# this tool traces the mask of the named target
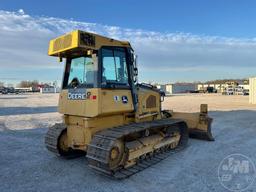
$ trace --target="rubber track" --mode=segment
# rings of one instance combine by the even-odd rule
[[[66,159],[72,159],[86,155],[85,154],[85,152],[83,151],[69,149],[69,151],[64,153],[59,150],[58,145],[59,137],[63,131],[67,128],[65,124],[63,123],[58,123],[48,129],[48,132],[46,133],[45,140],[45,145],[48,150],[52,152],[57,156],[60,156]]]
[[[176,119],[163,119],[149,122],[137,123],[116,127],[101,131],[95,134],[92,139],[91,143],[88,147],[87,154],[88,162],[89,166],[98,172],[107,176],[118,179],[122,179],[126,178],[143,170],[155,164],[164,159],[170,155],[175,153],[181,150],[186,146],[188,139],[188,129],[186,124],[184,121]],[[169,127],[174,125],[178,125],[181,129],[182,135],[181,140],[178,146],[174,149],[166,149],[159,152],[154,152],[153,155],[149,156],[146,158],[137,162],[137,164],[128,168],[122,168],[114,172],[108,169],[108,162],[110,151],[115,141],[130,134],[148,129],[160,129],[164,127]]]
[[[61,136],[62,130],[63,132],[66,128],[66,125],[62,123],[58,123],[60,124],[55,124],[55,125],[49,128],[45,136],[45,145],[47,149],[55,154],[55,155],[60,156],[61,154],[59,153],[58,146],[58,141],[60,134]]]

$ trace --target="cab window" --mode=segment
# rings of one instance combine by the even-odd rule
[[[65,72],[64,83],[64,88],[87,87],[94,87],[95,83],[96,75],[95,67],[92,58],[89,56],[85,56],[87,57],[80,57],[68,59]]]
[[[126,57],[125,50],[122,48],[113,48],[115,49],[107,48],[103,48],[102,51],[102,83],[105,84],[112,84],[129,85],[128,80],[127,65],[126,61]]]

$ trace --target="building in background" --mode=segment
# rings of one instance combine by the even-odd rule
[[[49,86],[48,87],[44,87],[40,88],[40,93],[59,93],[60,92],[60,88],[59,87]]]
[[[155,86],[159,89],[165,92],[166,95],[184,93],[221,93],[227,95],[249,95],[250,86],[249,85],[249,81],[248,79],[246,80],[219,80],[211,81],[204,83],[186,83],[156,84],[152,84]]]
[[[249,81],[247,80],[240,80],[238,81],[226,81],[220,82],[222,81],[217,81],[217,83],[212,82],[208,83],[199,83],[197,86],[197,88],[198,92],[207,93],[210,91],[208,90],[215,90],[212,92],[223,93],[221,94],[232,95],[247,95],[244,93],[249,93]]]
[[[185,93],[194,92],[196,89],[197,85],[193,83],[176,83],[174,84],[157,85],[156,86],[157,88],[165,92],[166,95],[174,94]]]
[[[209,83],[199,83],[201,84],[197,84],[197,91],[205,93],[209,91],[210,90],[212,90],[212,92],[216,92],[221,93],[225,90],[226,85],[225,84],[213,83],[207,84]]]
[[[19,87],[14,89],[22,93],[28,92],[32,92],[33,91],[33,87]]]

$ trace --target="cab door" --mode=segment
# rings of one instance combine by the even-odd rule
[[[130,83],[131,81],[130,75],[128,68],[128,61],[126,53],[126,49],[121,47],[102,47],[101,50],[101,90],[101,104],[102,108],[101,109],[103,114],[117,113],[130,112],[134,110],[133,102]]]

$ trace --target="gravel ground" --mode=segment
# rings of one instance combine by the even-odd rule
[[[86,158],[83,157],[78,159],[66,160],[56,157],[45,149],[44,144],[44,136],[48,126],[61,121],[61,117],[56,111],[57,95],[51,94],[44,95],[37,94],[33,95],[0,95],[0,192],[11,191],[23,192],[34,191],[97,191],[101,192],[120,191],[126,192],[135,191],[155,191],[168,192],[172,191],[179,192],[183,191],[202,192],[214,191],[218,192],[223,191],[227,191],[220,183],[218,177],[218,168],[222,160],[230,154],[238,153],[248,156],[256,166],[256,151],[254,148],[256,141],[255,137],[256,133],[256,105],[248,105],[248,97],[238,96],[204,95],[183,95],[168,97],[163,104],[165,108],[172,108],[178,111],[197,111],[200,103],[209,103],[210,114],[214,119],[212,131],[216,141],[210,142],[190,139],[188,147],[183,151],[173,155],[153,166],[125,180],[117,181],[101,176],[95,173],[87,167]],[[256,191],[256,181],[246,190],[249,191]]]

